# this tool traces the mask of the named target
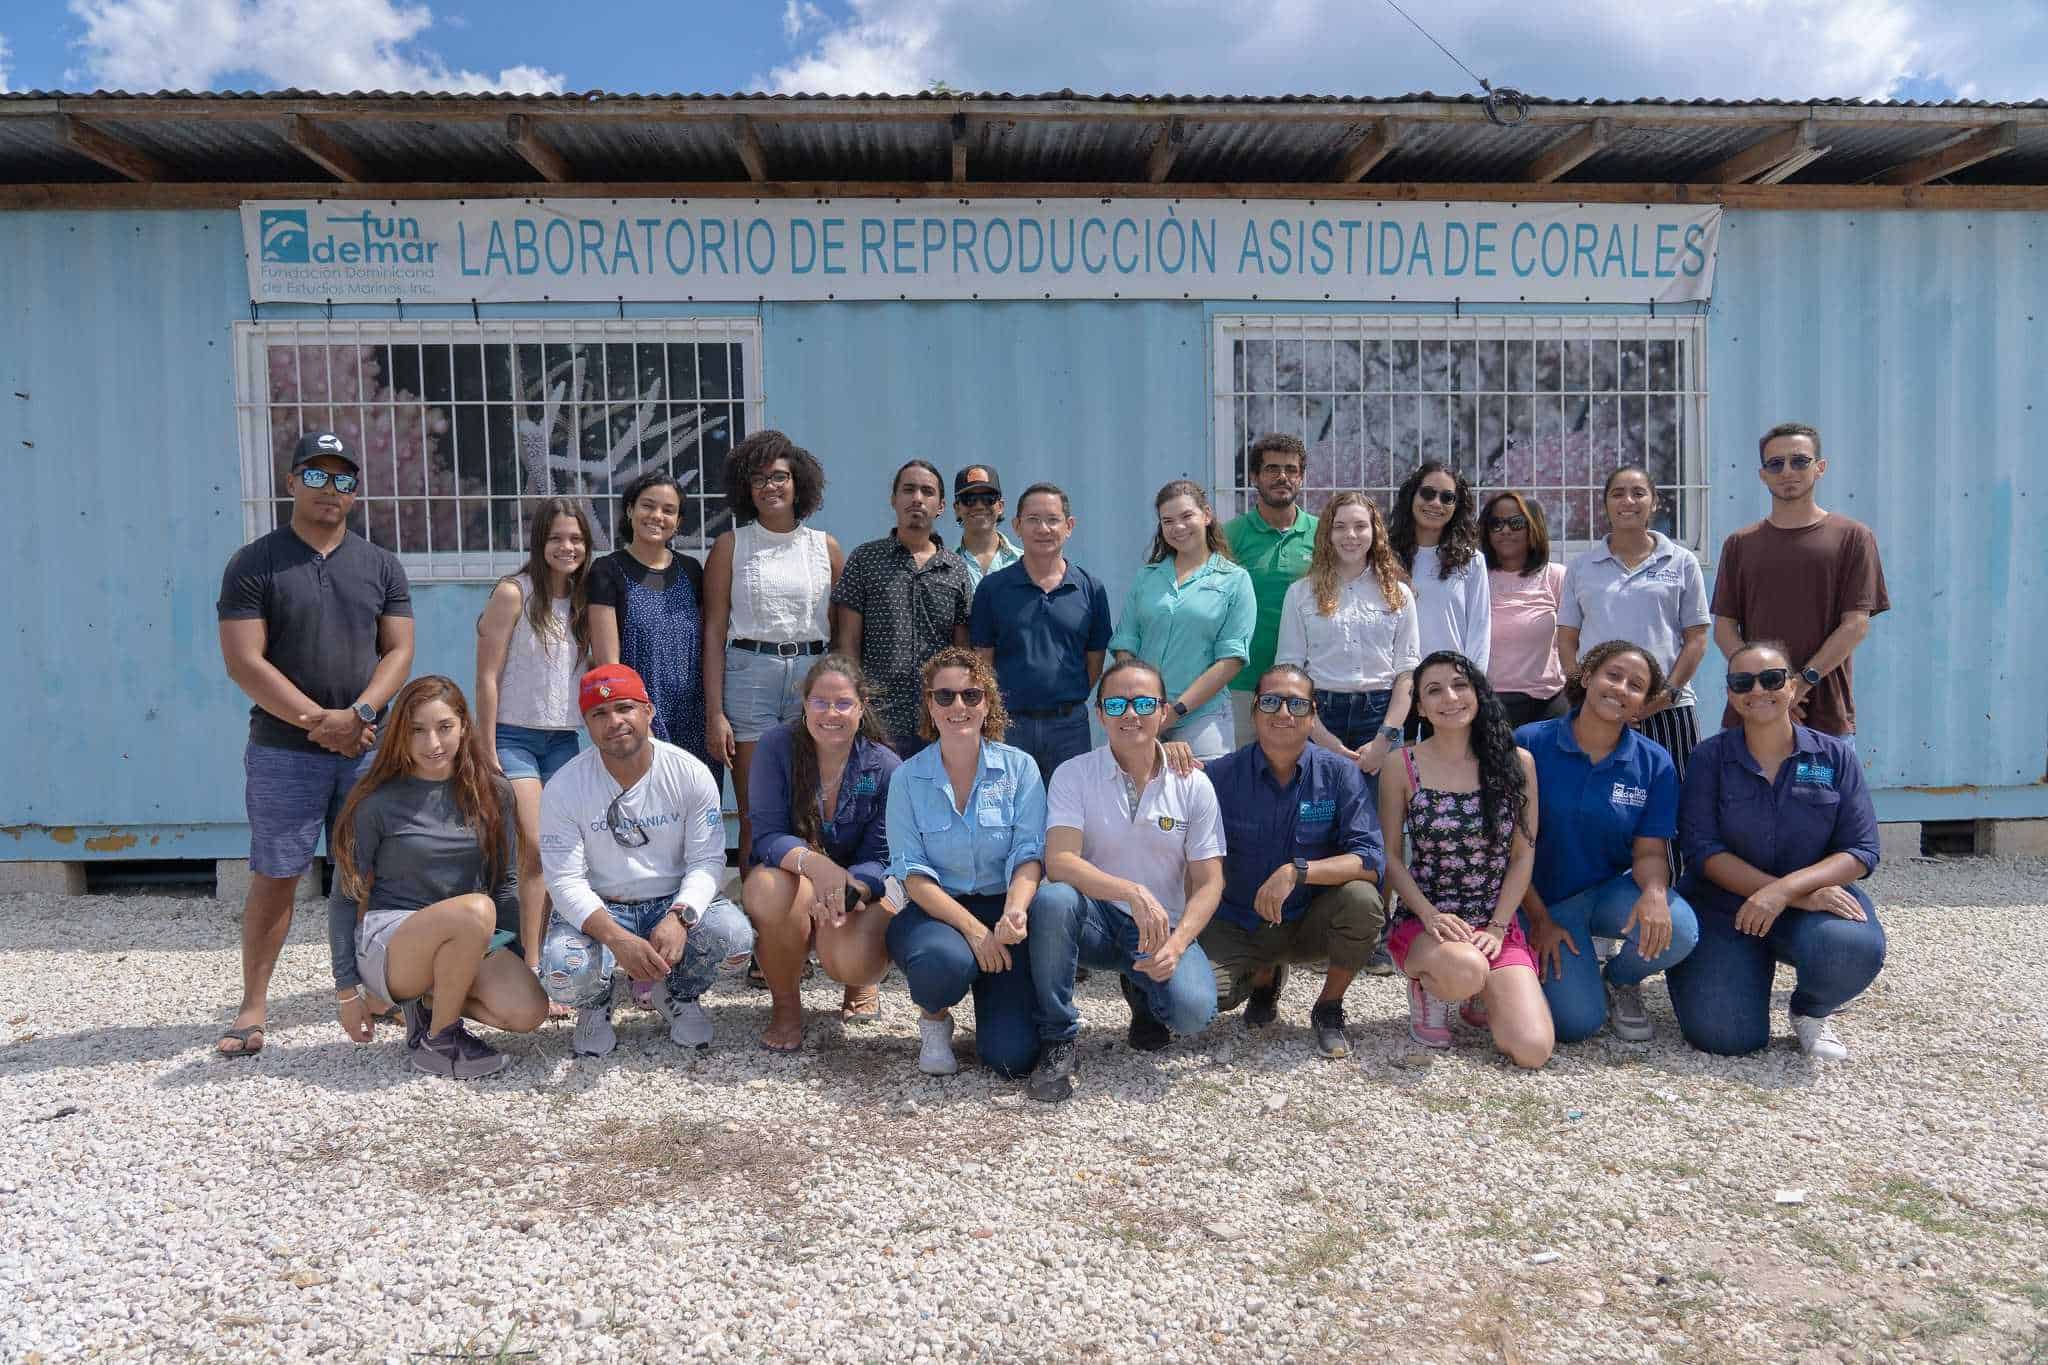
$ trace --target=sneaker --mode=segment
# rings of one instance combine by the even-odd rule
[[[1310,1019],[1320,1055],[1330,1059],[1340,1059],[1348,1056],[1350,1049],[1345,1030],[1346,1022],[1342,1001],[1330,1001],[1316,1004],[1311,1011]]]
[[[929,1075],[953,1075],[960,1069],[951,1044],[956,1026],[949,1015],[941,1019],[920,1018],[920,1051],[917,1065],[920,1071]]]
[[[1027,1083],[1027,1092],[1033,1100],[1049,1103],[1058,1103],[1070,1097],[1076,1088],[1078,1073],[1075,1041],[1070,1039],[1047,1044]]]
[[[1129,977],[1119,974],[1119,982],[1123,996],[1132,1013],[1127,1039],[1133,1049],[1143,1052],[1154,1052],[1166,1048],[1171,1042],[1171,1031],[1153,1014],[1143,992]]]
[[[1486,1005],[1482,997],[1474,996],[1459,1007],[1458,1016],[1467,1026],[1484,1032],[1490,1029],[1490,1016]]]
[[[1446,1002],[1430,994],[1418,980],[1411,978],[1408,983],[1410,1008],[1409,1031],[1413,1040],[1425,1047],[1443,1049],[1453,1045],[1447,1021],[1448,1007]]]
[[[613,1003],[609,996],[602,1005],[577,1009],[571,1050],[577,1055],[597,1057],[607,1055],[616,1047],[617,1039],[613,1024]]]
[[[467,1032],[460,1020],[440,1033],[426,1033],[408,1055],[414,1068],[425,1073],[462,1080],[473,1079],[491,1075],[511,1065],[512,1059]]]
[[[417,998],[401,1004],[401,1011],[406,1033],[406,1044],[408,1051],[418,1048],[422,1038],[427,1034],[430,1021],[430,1012],[424,998]]]
[[[1802,1053],[1817,1060],[1832,1061],[1847,1060],[1849,1051],[1831,1026],[1828,1018],[1807,1016],[1794,1013],[1791,1017],[1791,1023]]]
[[[1592,942],[1597,963],[1603,966],[1618,956],[1623,944],[1623,940],[1604,937],[1593,937]]]
[[[1275,967],[1272,983],[1266,986],[1253,985],[1246,1008],[1244,1017],[1247,1028],[1263,1028],[1272,1024],[1277,1019],[1277,1000],[1285,984],[1287,968],[1283,965]]]
[[[713,1039],[713,1027],[708,1013],[697,1000],[679,1001],[671,999],[665,982],[656,982],[649,1004],[669,1024],[671,1041],[677,1045],[702,1050],[707,1049]]]
[[[1606,987],[1611,1027],[1615,1036],[1625,1041],[1642,1042],[1650,1040],[1654,1034],[1643,1000],[1640,983],[1624,986],[1617,986],[1610,984]]]
[[[1387,976],[1394,975],[1397,969],[1389,950],[1386,936],[1383,934],[1363,969],[1366,973],[1377,976]]]

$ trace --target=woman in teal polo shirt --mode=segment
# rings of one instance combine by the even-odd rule
[[[1659,694],[1665,680],[1658,662],[1637,644],[1611,640],[1588,650],[1567,689],[1575,708],[1566,716],[1524,725],[1515,739],[1534,759],[1540,803],[1534,872],[1522,906],[1559,1043],[1578,1042],[1596,1033],[1612,1012],[1615,1036],[1642,1042],[1653,1035],[1640,992],[1641,981],[1684,960],[1699,939],[1693,908],[1672,892],[1667,843],[1676,833],[1680,786],[1670,754],[1630,726],[1649,698]],[[1622,950],[1603,969],[1592,948],[1592,935],[1623,940]]]
[[[1249,658],[1257,611],[1251,577],[1234,562],[1203,488],[1190,480],[1174,480],[1155,496],[1157,524],[1150,557],[1129,592],[1109,648],[1119,660],[1136,656],[1159,671],[1168,696],[1170,716],[1160,738],[1186,742],[1198,759],[1218,758],[1236,748],[1233,718],[1225,689]]]

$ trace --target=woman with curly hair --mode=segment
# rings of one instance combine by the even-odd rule
[[[1671,755],[1632,726],[1643,706],[1665,684],[1661,666],[1643,646],[1610,640],[1586,652],[1568,690],[1574,708],[1567,716],[1523,725],[1514,736],[1534,759],[1540,786],[1540,828],[1531,883],[1522,903],[1559,1042],[1576,1042],[1596,1033],[1611,1015],[1615,1036],[1628,1041],[1647,1041],[1653,1034],[1641,994],[1641,981],[1682,961],[1698,941],[1698,919],[1684,899],[1672,893],[1667,843],[1677,832],[1680,786]],[[1621,940],[1621,949],[1603,968],[1592,950],[1591,936]]]
[[[922,735],[933,742],[898,767],[889,788],[886,814],[892,906],[897,912],[885,935],[890,958],[903,970],[913,1001],[921,1008],[919,1070],[936,1076],[956,1072],[951,1007],[973,995],[979,1059],[1000,1075],[1014,1079],[1031,1073],[1040,1051],[1030,954],[1024,950],[1030,904],[1041,883],[1047,803],[1044,785],[1032,755],[1001,742],[1009,724],[994,670],[975,650],[948,645],[925,663]]]
[[[1529,753],[1517,747],[1499,702],[1474,662],[1450,650],[1426,656],[1415,671],[1418,708],[1434,729],[1429,737],[1406,749],[1379,787],[1379,808],[1386,839],[1388,881],[1401,898],[1387,944],[1394,963],[1409,979],[1411,1037],[1432,1049],[1450,1047],[1449,1007],[1467,1001],[1461,1014],[1472,1026],[1489,1028],[1496,1047],[1525,1069],[1544,1066],[1555,1046],[1550,1015],[1516,911],[1528,886],[1538,825],[1537,776]]]
[[[1308,573],[1287,590],[1282,608],[1274,663],[1300,665],[1314,682],[1315,715],[1311,740],[1354,761],[1377,791],[1377,775],[1409,716],[1413,695],[1413,670],[1420,657],[1418,617],[1414,593],[1393,550],[1377,502],[1361,491],[1343,491],[1333,496],[1318,518]]]
[[[754,747],[767,730],[801,715],[800,684],[811,663],[828,651],[830,596],[845,563],[840,546],[831,535],[802,523],[820,508],[826,479],[817,459],[778,430],[753,432],[734,447],[725,460],[723,489],[737,525],[714,541],[705,564],[705,646],[702,663],[708,746],[731,770],[740,815],[739,842],[744,866],[752,845],[749,786]]]
[[[376,760],[345,803],[335,828],[335,887],[329,906],[329,938],[341,1023],[352,1039],[365,1044],[373,1037],[371,998],[403,1006],[411,1064],[425,1073],[461,1079],[491,1075],[512,1060],[465,1030],[464,1017],[510,1032],[532,1032],[546,1016],[546,999],[533,972],[503,944],[519,911],[517,826],[512,789],[487,754],[459,686],[438,674],[415,679],[394,700]]]
[[[811,666],[802,683],[803,716],[766,732],[754,751],[751,791],[754,866],[745,878],[745,911],[756,927],[756,957],[771,997],[771,1017],[760,1044],[772,1052],[796,1051],[803,1035],[799,974],[813,946],[824,974],[845,986],[840,1019],[848,1024],[873,1022],[881,1013],[877,985],[889,966],[884,934],[890,917],[880,906],[888,857],[884,811],[891,779],[900,762],[874,712],[859,665],[846,655],[828,655]]]
[[[1389,539],[1410,579],[1417,598],[1419,646],[1424,654],[1447,650],[1463,654],[1484,674],[1491,666],[1491,601],[1485,563],[1482,559],[1474,496],[1468,481],[1441,461],[1432,460],[1422,464],[1400,485],[1389,518]]]

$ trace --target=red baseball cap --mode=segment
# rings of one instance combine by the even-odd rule
[[[650,702],[643,680],[635,670],[620,663],[594,668],[583,675],[580,684],[579,708],[584,715],[597,706],[621,699]]]

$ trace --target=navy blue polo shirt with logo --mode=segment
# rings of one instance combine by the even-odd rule
[[[984,577],[974,595],[968,628],[972,645],[994,650],[994,666],[1005,704],[1011,711],[1046,708],[1086,701],[1091,688],[1086,654],[1105,652],[1113,631],[1108,595],[1102,583],[1069,560],[1062,581],[1047,593],[1031,578],[1026,561],[1021,560]]]
[[[1664,747],[1625,727],[1614,750],[1595,765],[1579,744],[1572,729],[1573,714],[1522,726],[1515,733],[1516,742],[1533,756],[1538,786],[1538,828],[1532,884],[1546,905],[1555,905],[1631,869],[1635,838],[1671,839],[1676,833],[1680,791],[1674,762]]]
[[[1765,778],[1740,728],[1725,730],[1703,740],[1690,757],[1681,811],[1681,841],[1690,869],[1698,869],[1714,854],[1730,852],[1774,879],[1801,870],[1838,851],[1853,854],[1870,872],[1879,862],[1878,828],[1873,804],[1853,745],[1848,740],[1795,724],[1795,750],[1771,781]]]
[[[1226,837],[1225,886],[1217,913],[1249,931],[1264,925],[1253,906],[1259,889],[1276,868],[1298,857],[1311,861],[1346,853],[1358,854],[1367,869],[1379,875],[1386,868],[1383,838],[1372,795],[1356,765],[1314,743],[1304,750],[1291,784],[1280,785],[1260,745],[1255,741],[1203,766],[1219,802]],[[1282,907],[1282,921],[1293,921],[1306,912],[1311,896],[1331,888],[1300,885],[1291,892]]]

